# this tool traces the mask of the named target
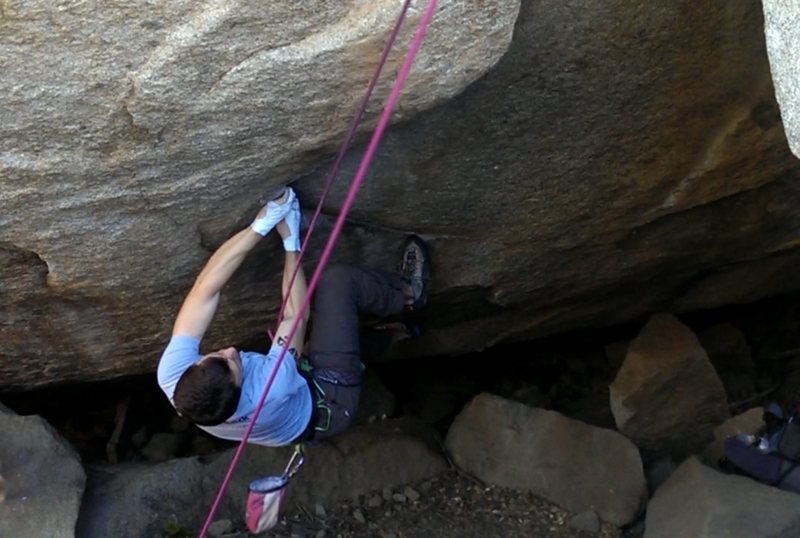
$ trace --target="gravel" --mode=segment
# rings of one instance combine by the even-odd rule
[[[488,536],[502,536],[506,538],[550,537],[557,538],[640,538],[642,525],[634,526],[639,530],[626,532],[596,519],[591,512],[572,514],[527,492],[502,488],[483,484],[459,472],[451,470],[435,478],[389,491],[373,492],[348,502],[315,510],[298,505],[287,507],[287,513],[279,525],[261,536],[268,538],[415,538],[445,537],[484,538]],[[241,531],[229,533],[228,538],[243,538],[250,535]]]

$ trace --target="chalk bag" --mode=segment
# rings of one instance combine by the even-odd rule
[[[280,520],[280,513],[290,479],[297,472],[304,462],[304,457],[302,445],[296,445],[293,453],[282,475],[278,476],[266,476],[250,482],[245,516],[247,527],[251,533],[261,533],[274,527]]]

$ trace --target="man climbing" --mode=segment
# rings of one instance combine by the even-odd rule
[[[425,305],[430,267],[429,254],[423,241],[414,235],[406,242],[400,275],[350,266],[333,266],[322,275],[314,300],[309,355],[310,371],[299,372],[296,364],[304,343],[308,315],[303,315],[290,342],[288,336],[307,291],[305,276],[301,267],[290,290],[289,284],[299,260],[301,208],[293,190],[288,187],[282,195],[262,208],[251,225],[227,240],[211,257],[200,273],[180,309],[173,327],[171,339],[159,362],[157,374],[158,383],[176,409],[210,434],[228,440],[242,439],[283,346],[287,346],[289,356],[282,363],[249,438],[250,442],[267,446],[281,446],[303,441],[316,442],[343,432],[351,423],[358,405],[362,370],[359,353],[359,312],[384,317],[401,313],[405,308],[417,310]],[[282,281],[282,293],[286,301],[285,315],[276,332],[274,342],[267,355],[228,347],[202,355],[199,350],[201,341],[216,311],[221,290],[257,243],[275,227],[280,235],[286,252]]]

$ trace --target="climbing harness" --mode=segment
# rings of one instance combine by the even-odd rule
[[[303,315],[309,307],[311,299],[344,225],[345,220],[355,200],[356,195],[362,184],[384,132],[389,122],[422,41],[436,9],[437,0],[429,0],[402,65],[397,74],[389,96],[357,170],[339,214],[308,285],[306,295],[288,332],[287,342],[291,341],[297,331]],[[260,398],[256,405],[249,424],[237,448],[198,538],[205,538],[235,469],[284,358],[288,350],[288,346],[283,346]],[[351,139],[366,108],[368,93],[360,111],[356,116],[347,135]],[[402,15],[399,17],[392,35],[392,40],[396,36],[410,1],[406,1]],[[350,142],[346,141],[337,159],[337,165],[341,165],[343,154]],[[312,230],[310,226],[301,249],[301,257]],[[383,63],[393,43],[390,39],[384,50]],[[291,475],[286,477],[286,483],[271,491],[283,492]],[[328,183],[332,183],[338,173],[338,169],[333,169]],[[280,499],[284,493],[278,493],[276,514],[279,514]],[[271,521],[273,526],[277,520],[277,515]],[[374,85],[371,80],[369,93]],[[322,205],[321,199],[316,218]],[[265,518],[265,522],[270,523],[269,518]],[[326,192],[331,188],[327,185]]]
[[[304,356],[299,360],[298,367],[298,371],[308,384],[310,393],[314,400],[314,402],[308,428],[301,436],[302,441],[311,441],[316,433],[324,433],[329,430],[332,422],[333,412],[327,402],[326,393],[315,375],[314,369],[308,358]]]

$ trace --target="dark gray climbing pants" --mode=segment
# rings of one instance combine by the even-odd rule
[[[402,312],[405,300],[402,279],[397,275],[388,272],[344,265],[335,265],[326,270],[316,290],[311,319],[311,331],[309,351],[309,360],[313,368],[312,375],[317,387],[315,398],[317,404],[312,421],[316,423],[312,441],[318,441],[342,433],[351,423],[358,407],[363,366],[360,359],[359,330],[359,314],[387,317]]]

